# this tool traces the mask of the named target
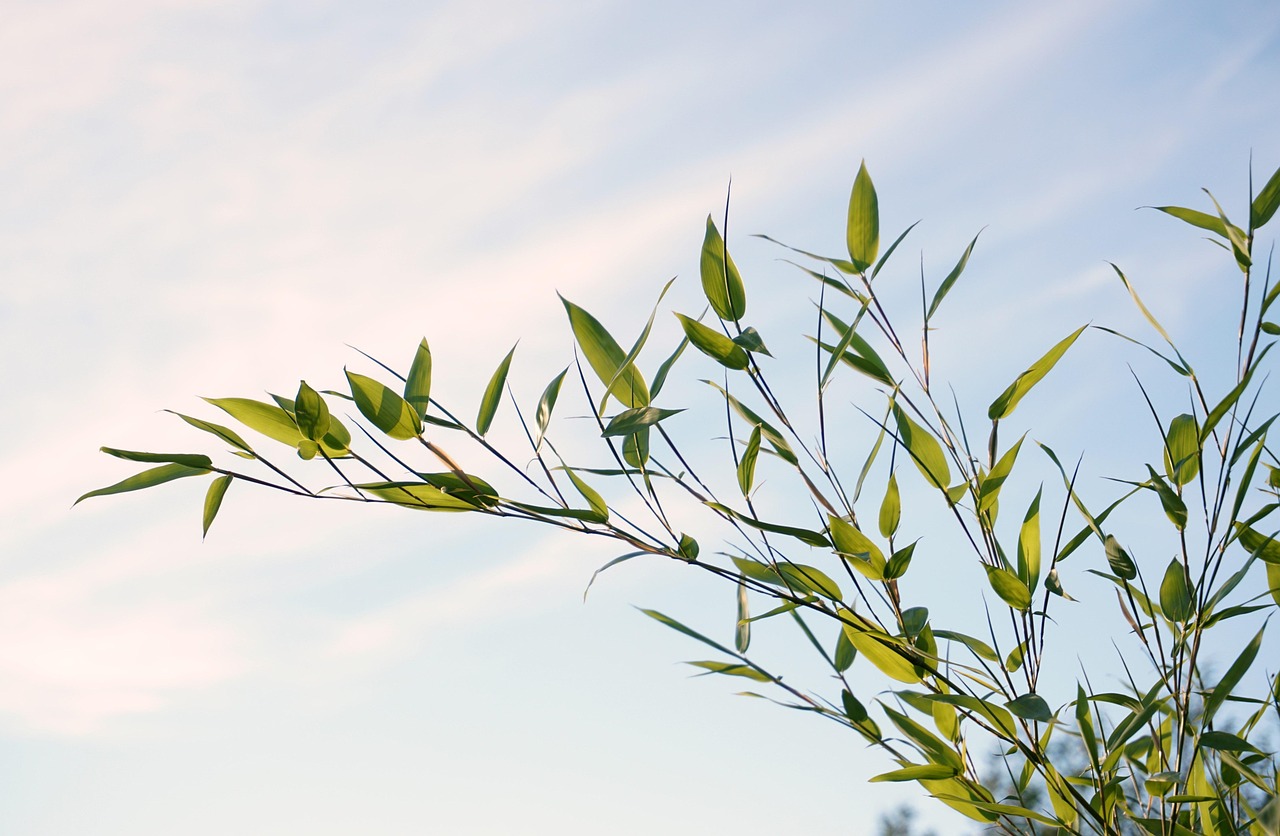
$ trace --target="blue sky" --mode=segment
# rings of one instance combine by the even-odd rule
[[[312,505],[234,487],[207,543],[199,541],[200,486],[185,485],[68,508],[75,496],[129,472],[95,448],[178,449],[201,443],[160,409],[203,410],[196,396],[292,392],[299,378],[336,388],[343,365],[363,368],[348,343],[405,366],[423,334],[436,352],[436,391],[471,412],[493,367],[518,337],[517,393],[530,401],[572,355],[556,290],[588,307],[629,340],[666,278],[679,275],[671,306],[697,312],[697,256],[707,212],[720,212],[732,177],[731,243],[770,345],[800,342],[814,290],[751,231],[824,252],[839,252],[849,185],[864,157],[878,186],[886,229],[925,219],[905,246],[895,303],[914,299],[917,258],[936,282],[979,228],[986,228],[936,343],[938,365],[977,410],[1051,340],[1088,321],[1141,331],[1105,261],[1121,263],[1171,330],[1194,339],[1203,321],[1228,316],[1224,264],[1211,247],[1141,205],[1199,202],[1201,185],[1242,207],[1250,152],[1260,180],[1280,164],[1280,12],[1270,2],[876,3],[220,3],[127,1],[8,3],[0,36],[0,318],[6,382],[0,545],[0,829],[7,833],[696,833],[861,832],[909,790],[864,784],[881,761],[811,719],[732,697],[730,684],[690,679],[677,662],[700,652],[631,609],[652,605],[728,634],[732,596],[678,566],[629,564],[604,577],[584,606],[581,588],[612,551],[534,530],[494,530],[474,520]],[[1135,407],[1122,364],[1147,362],[1094,335],[1056,380],[1058,397],[1024,406],[1023,422],[1104,464],[1135,455],[1126,436],[1081,430],[1085,418]],[[689,386],[672,392],[714,410],[706,393]]]

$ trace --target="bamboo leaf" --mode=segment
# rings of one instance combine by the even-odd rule
[[[109,455],[120,459],[142,463],[165,464],[180,464],[191,468],[208,469],[212,467],[212,462],[208,456],[201,454],[172,454],[131,451],[101,446],[100,451]]]
[[[1199,427],[1193,414],[1180,414],[1171,420],[1165,441],[1164,462],[1166,475],[1177,485],[1182,486],[1190,483],[1198,473],[1201,448]]]
[[[1194,613],[1191,584],[1184,565],[1175,557],[1169,563],[1160,587],[1160,606],[1166,617],[1173,621],[1180,622],[1186,621]]]
[[[735,343],[729,338],[711,328],[684,315],[676,313],[687,338],[693,346],[725,367],[735,370],[745,370],[749,364],[749,357],[745,349]]]
[[[862,574],[872,580],[882,580],[884,576],[886,561],[880,548],[853,524],[834,515],[828,515],[829,530],[832,542],[837,552]]]
[[[1043,698],[1034,693],[1029,693],[1020,696],[1013,700],[1005,703],[1006,708],[1014,715],[1023,719],[1040,722],[1051,722],[1053,718],[1053,712]]]
[[[883,572],[884,580],[891,580],[903,577],[908,570],[913,556],[914,549],[917,543],[914,542],[893,553],[886,563]]]
[[[1232,694],[1236,686],[1247,672],[1255,660],[1261,646],[1265,625],[1255,635],[1205,698],[1203,710],[1203,724],[1208,725],[1228,696]]]
[[[403,440],[419,436],[423,427],[419,416],[409,404],[395,392],[376,380],[344,369],[357,408],[375,427],[393,439]]]
[[[425,417],[428,410],[432,378],[432,357],[427,340],[423,338],[419,343],[406,380],[404,390],[404,399],[416,412],[420,419]]]
[[[330,430],[331,418],[327,405],[322,397],[304,381],[301,381],[293,406],[294,417],[299,431],[304,438],[318,443]]]
[[[1132,559],[1114,536],[1109,534],[1104,538],[1104,549],[1110,568],[1115,575],[1125,580],[1133,580],[1137,576],[1136,566]]]
[[[663,387],[666,379],[671,369],[689,344],[688,336],[683,336],[677,347],[673,352],[660,366],[658,370],[655,374],[651,391],[651,397],[656,398]]]
[[[1263,188],[1254,199],[1251,205],[1251,218],[1250,225],[1253,230],[1259,229],[1269,221],[1280,207],[1280,168],[1270,178]]]
[[[1187,509],[1184,502],[1151,466],[1147,465],[1150,477],[1150,482],[1159,498],[1163,509],[1169,519],[1180,531],[1186,528],[1187,520]]]
[[[1081,327],[1058,343],[1016,379],[990,406],[988,416],[993,421],[1005,418],[1012,413],[1022,398],[1041,380],[1046,376],[1085,329],[1087,325]]]
[[[732,651],[664,614],[655,610],[640,608],[640,612],[674,630],[699,641],[730,656],[734,655]]]
[[[1275,565],[1280,565],[1280,543],[1276,539],[1276,534],[1268,537],[1262,535],[1250,527],[1242,523],[1235,523],[1237,537],[1241,545],[1251,554],[1268,564]]]
[[[879,511],[878,522],[881,535],[887,539],[892,538],[899,527],[901,516],[901,498],[895,474],[890,473],[886,492]]]
[[[246,426],[257,432],[295,449],[302,437],[292,416],[279,406],[245,398],[204,398],[205,401],[221,409]]]
[[[761,427],[757,424],[752,430],[744,450],[740,458],[737,470],[738,483],[743,496],[750,494],[754,481],[755,469],[760,447],[761,435]]]
[[[744,579],[740,578],[737,587],[737,621],[735,631],[735,648],[738,653],[746,653],[750,644],[751,632],[748,590]]]
[[[764,522],[738,512],[724,505],[714,502],[706,502],[707,506],[725,515],[733,518],[751,527],[764,531],[791,537],[812,546],[830,548],[831,544],[824,535],[818,532],[806,529],[775,524]]]
[[[568,369],[566,368],[553,379],[544,390],[539,400],[535,418],[537,429],[534,442],[535,450],[539,447],[548,427],[564,379]]]
[[[876,260],[879,244],[879,230],[878,199],[864,160],[856,177],[851,193],[848,210],[847,235],[847,246],[851,262],[857,272],[865,272]]]
[[[999,597],[1012,608],[1021,611],[1029,610],[1032,600],[1031,593],[1026,584],[1013,573],[1006,569],[987,566],[986,570],[989,584]]]
[[[206,537],[208,531],[220,509],[224,497],[232,481],[232,476],[224,474],[212,479],[207,492],[203,507],[202,530],[202,537]]]
[[[73,505],[89,498],[141,490],[181,478],[206,474],[210,472],[208,468],[196,467],[175,463],[168,463],[149,469],[109,486],[91,491],[80,496]]]
[[[869,779],[870,782],[901,782],[928,779],[941,779],[953,777],[959,773],[954,767],[938,764],[929,764],[925,765],[913,765],[877,775]]]
[[[926,323],[933,317],[942,301],[955,283],[965,268],[978,238],[976,234],[958,262],[938,288],[925,316]]]
[[[774,681],[772,677],[744,663],[734,663],[714,661],[694,661],[685,663],[702,669],[707,674],[721,674],[742,677],[761,682],[770,682]]]
[[[702,381],[718,390],[737,414],[750,426],[760,426],[762,430],[762,437],[769,442],[778,456],[793,466],[798,466],[798,458],[786,440],[778,430],[751,409],[740,402],[716,382],[708,380]]]
[[[685,410],[682,409],[664,409],[649,406],[630,409],[615,415],[609,422],[602,433],[602,437],[616,437],[634,434],[642,428],[646,428]]]
[[[497,367],[492,375],[481,400],[477,415],[476,424],[477,433],[481,436],[486,435],[491,426],[501,399],[515,348],[514,345]]]
[[[600,494],[588,485],[572,470],[572,469],[566,468],[565,471],[573,485],[587,502],[591,510],[595,514],[603,521],[608,519],[609,513],[608,507]]]
[[[890,636],[847,610],[841,611],[842,619],[858,619],[856,624],[845,621],[843,629],[847,638],[861,656],[867,659],[874,666],[891,679],[909,684],[916,684],[922,681],[922,677],[917,668],[905,654],[910,652],[906,644],[901,640]]]
[[[1042,487],[1037,493],[1026,513],[1020,530],[1017,551],[1018,576],[1026,585],[1029,590],[1034,591],[1038,583],[1041,567],[1041,545],[1039,512],[1042,493]]]
[[[1015,462],[1022,443],[1025,438],[1025,433],[1014,445],[1005,452],[982,481],[980,488],[979,511],[987,511],[995,504],[1002,486],[1007,479]]]
[[[950,477],[950,470],[942,447],[936,438],[913,420],[895,403],[893,409],[899,440],[909,453],[920,471],[931,484],[945,491],[949,487]]]
[[[561,300],[566,310],[575,339],[591,367],[603,384],[607,386],[607,393],[615,398],[625,407],[647,406],[651,398],[643,378],[633,364],[624,364],[625,355],[619,345],[598,320],[589,313],[562,296]]]
[[[227,427],[175,412],[169,411],[190,425],[215,436],[246,454],[254,455],[253,450],[242,437]]]
[[[744,315],[746,303],[744,287],[738,270],[727,250],[725,243],[711,216],[708,214],[700,261],[700,269],[703,291],[716,314],[723,320],[737,321]]]
[[[459,512],[480,510],[480,506],[460,496],[454,495],[433,485],[416,482],[375,482],[375,483],[354,484],[355,488],[382,501],[410,508],[432,511]]]

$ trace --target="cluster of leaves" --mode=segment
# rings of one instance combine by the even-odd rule
[[[878,197],[864,165],[853,184],[847,215],[847,259],[792,249],[811,266],[795,265],[818,281],[816,429],[801,426],[771,388],[760,358],[770,355],[760,334],[745,322],[747,291],[720,230],[709,217],[700,262],[701,285],[712,317],[676,314],[684,336],[648,380],[637,365],[654,326],[657,305],[628,351],[586,309],[562,299],[579,356],[547,384],[530,416],[515,405],[527,453],[504,451],[487,439],[505,391],[514,349],[497,365],[472,423],[445,409],[431,392],[432,353],[423,339],[405,375],[378,363],[396,385],[347,371],[347,391],[317,391],[303,381],[292,400],[207,399],[233,419],[336,475],[338,485],[311,489],[228,427],[187,415],[178,416],[259,467],[253,472],[216,465],[207,455],[144,453],[104,448],[104,453],[157,466],[81,498],[137,490],[184,477],[213,476],[203,510],[206,533],[230,484],[241,481],[309,497],[514,518],[613,539],[627,550],[605,567],[643,555],[687,562],[734,585],[739,607],[732,642],[721,643],[656,610],[645,614],[717,651],[719,658],[691,663],[706,672],[745,678],[778,694],[778,702],[830,719],[884,752],[895,764],[872,782],[916,782],[935,798],[979,823],[1014,833],[1276,834],[1276,756],[1262,745],[1280,713],[1280,679],[1260,667],[1267,614],[1280,604],[1280,543],[1267,520],[1280,506],[1280,464],[1266,442],[1276,415],[1261,415],[1265,359],[1280,328],[1268,317],[1280,285],[1253,282],[1254,235],[1280,207],[1280,171],[1250,201],[1247,230],[1232,223],[1215,201],[1213,215],[1176,206],[1157,209],[1207,231],[1243,273],[1235,376],[1214,396],[1117,266],[1116,274],[1163,344],[1158,348],[1101,327],[1158,355],[1185,384],[1190,410],[1166,419],[1148,397],[1163,454],[1102,511],[1092,511],[1076,490],[1076,476],[1047,444],[1035,443],[1061,475],[1061,487],[1034,493],[1012,538],[997,529],[1002,489],[1018,465],[1026,437],[1002,446],[1000,428],[1086,331],[1085,325],[1062,337],[989,403],[987,443],[972,449],[958,410],[939,405],[930,376],[930,331],[943,303],[970,261],[976,237],[923,305],[918,357],[907,348],[877,293],[876,279],[911,227],[881,251]],[[1097,558],[1092,572],[1112,584],[1142,665],[1122,661],[1125,692],[1095,692],[1084,679],[1070,694],[1041,689],[1053,608],[1070,599],[1059,572],[1064,561],[1089,543]],[[979,603],[988,629],[983,637],[942,625],[907,588],[917,544],[905,536],[900,471],[915,470],[956,528],[945,548],[974,556],[994,596]],[[728,417],[734,497],[723,496],[695,471],[664,423],[681,410],[656,406],[669,374],[690,344],[723,371],[717,389]],[[855,480],[831,465],[824,396],[837,373],[862,379],[883,405],[863,413],[878,433]],[[793,685],[748,654],[753,624],[778,617],[795,625],[830,672],[829,684],[810,690]],[[590,467],[567,464],[548,434],[563,385],[571,371],[581,385],[606,460]],[[1178,549],[1166,565],[1139,560],[1107,523],[1116,507],[1150,493],[1157,498]],[[810,499],[812,514],[780,523],[757,501],[757,470],[766,458]],[[731,530],[728,552],[706,553],[668,510],[678,499],[712,514]],[[484,450],[511,491],[461,468],[440,444],[459,433]],[[331,398],[354,403],[368,452],[359,452],[347,427],[330,412]],[[1004,787],[979,771],[975,756],[995,744],[1009,766]],[[885,492],[870,511],[861,493],[877,457],[888,460]],[[396,442],[415,444],[442,464],[438,472],[423,471]],[[1232,659],[1215,682],[1206,673],[1205,659]],[[1052,507],[1058,523],[1050,545],[1041,515]],[[606,483],[641,511],[624,515]],[[1253,622],[1242,646],[1230,647],[1242,633],[1221,626]],[[1073,534],[1066,523],[1073,508],[1083,523]],[[771,607],[753,617],[750,604],[763,598]],[[819,639],[822,623],[832,625],[833,642]],[[512,461],[528,454],[534,475]],[[1082,757],[1060,757],[1064,740]]]

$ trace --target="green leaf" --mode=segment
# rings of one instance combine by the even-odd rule
[[[602,433],[602,437],[614,437],[631,435],[642,429],[658,423],[658,422],[685,410],[682,409],[661,409],[650,406],[629,409],[614,416],[609,422]]]
[[[999,662],[999,657],[995,650],[984,642],[974,637],[961,633],[945,630],[935,630],[934,633],[937,638],[958,642],[964,645],[977,656],[992,662]]]
[[[847,236],[847,246],[852,264],[858,272],[864,272],[876,261],[879,245],[879,224],[877,195],[863,160],[854,182],[848,208]]]
[[[212,467],[212,462],[208,456],[200,454],[172,454],[139,452],[101,446],[100,451],[117,458],[130,461],[159,464],[163,463],[178,464],[193,468],[208,469]]]
[[[937,694],[930,696],[931,700],[964,708],[986,720],[995,732],[1009,740],[1017,740],[1017,730],[1012,715],[1005,708],[970,695],[962,694]]]
[[[853,524],[834,515],[828,515],[829,530],[832,542],[837,552],[847,559],[850,564],[862,574],[872,580],[882,580],[884,576],[886,561],[880,548],[874,543]]]
[[[1252,665],[1261,646],[1265,625],[1245,647],[1227,671],[1220,678],[1204,701],[1202,724],[1207,724],[1212,721],[1217,711],[1232,692]]]
[[[933,317],[942,301],[955,283],[965,268],[978,238],[976,234],[958,262],[936,291],[925,317],[926,324]]]
[[[1004,453],[991,470],[982,480],[979,493],[980,497],[979,510],[986,511],[995,505],[1001,488],[1012,470],[1022,443],[1025,438],[1025,434],[1015,444]]]
[[[1198,745],[1202,748],[1235,752],[1248,752],[1259,753],[1258,749],[1252,744],[1236,735],[1220,731],[1206,731],[1200,737]]]
[[[937,439],[908,416],[895,402],[892,407],[896,423],[899,440],[909,453],[920,471],[931,484],[945,491],[950,484],[950,471],[943,449]]]
[[[1261,360],[1274,343],[1264,347],[1258,355],[1253,364],[1249,366],[1240,382],[1210,411],[1200,431],[1200,440],[1202,444],[1207,439],[1215,427],[1235,405],[1250,384],[1254,372],[1261,364]]]
[[[959,752],[911,718],[884,705],[884,712],[899,730],[916,745],[921,752],[933,763],[946,765],[955,769],[958,773],[964,771],[964,760]]]
[[[175,463],[168,463],[149,469],[109,486],[91,491],[80,496],[72,506],[88,498],[141,490],[181,478],[206,474],[210,472],[209,468],[191,466]]]
[[[901,782],[925,779],[941,779],[953,777],[960,773],[954,767],[940,764],[929,764],[925,765],[913,765],[877,775],[869,779],[870,782]]]
[[[169,411],[190,425],[215,436],[245,453],[253,456],[253,450],[242,437],[227,427],[175,412]]]
[[[1011,607],[1020,611],[1027,611],[1030,607],[1032,598],[1031,593],[1026,584],[1013,573],[1006,569],[987,566],[986,570],[989,583],[998,596]]]
[[[1218,216],[1183,207],[1171,206],[1157,206],[1151,207],[1181,220],[1195,227],[1209,231],[1229,241],[1230,237],[1222,219]]]
[[[537,432],[534,443],[535,449],[539,447],[549,425],[550,419],[564,379],[568,369],[566,368],[551,381],[544,390],[540,398],[536,413]]]
[[[609,508],[600,494],[588,485],[571,469],[566,468],[565,472],[574,486],[586,501],[591,510],[603,520],[608,520]]]
[[[1081,327],[1058,343],[1016,379],[990,406],[988,416],[993,421],[1008,417],[1014,410],[1022,398],[1041,380],[1045,377],[1088,326]]]
[[[251,429],[283,444],[295,449],[302,437],[292,416],[279,406],[245,398],[204,398],[205,401],[221,409]]]
[[[660,366],[655,374],[651,391],[651,397],[656,398],[664,385],[670,370],[689,344],[688,336],[683,336],[677,347],[672,353]]]
[[[1127,552],[1113,535],[1106,535],[1104,542],[1104,549],[1110,568],[1115,575],[1125,580],[1133,580],[1137,576],[1136,566]]]
[[[692,562],[696,560],[700,552],[700,547],[697,541],[688,534],[682,533],[679,538],[678,549],[681,556]]]
[[[322,397],[304,381],[301,381],[294,403],[294,417],[299,431],[305,439],[318,443],[330,430],[331,418],[327,405]]]
[[[498,365],[490,379],[483,396],[478,410],[476,422],[477,433],[482,436],[486,435],[496,414],[502,395],[515,347],[513,347]]]
[[[858,652],[880,671],[894,680],[915,685],[923,680],[916,666],[906,655],[910,650],[903,640],[890,636],[849,611],[840,611],[846,637]]]
[[[740,577],[737,586],[737,620],[735,630],[735,648],[739,654],[746,653],[749,648],[751,633],[749,602],[748,590],[744,579]]]
[[[771,356],[760,335],[755,327],[747,327],[737,336],[731,339],[734,343],[740,346],[749,352]]]
[[[686,316],[676,313],[684,331],[691,344],[700,351],[727,368],[738,370],[746,369],[749,364],[749,356],[745,349],[735,343],[729,338],[709,327]]]
[[[624,365],[625,355],[620,346],[598,320],[582,308],[561,297],[568,316],[575,339],[596,375],[608,387],[608,394],[613,396],[625,407],[647,406],[651,398],[643,378],[633,364]]]
[[[901,513],[901,503],[900,494],[895,474],[891,473],[889,477],[887,489],[880,508],[878,522],[881,535],[887,539],[893,537],[897,530],[900,523]]]
[[[1251,228],[1255,230],[1259,229],[1269,221],[1280,207],[1280,169],[1276,170],[1253,201],[1251,208]]]
[[[717,502],[705,502],[707,506],[721,513],[756,529],[791,537],[812,546],[829,548],[831,544],[824,535],[818,532],[806,529],[775,524],[764,522],[738,512]]]
[[[220,509],[223,499],[232,481],[232,476],[224,474],[214,478],[209,485],[203,507],[202,536],[207,536],[208,531]]]
[[[381,383],[366,376],[344,370],[357,408],[375,427],[393,439],[404,440],[419,436],[422,430],[422,423],[416,411],[398,394]]]
[[[1280,563],[1273,564],[1268,562],[1265,566],[1269,592],[1278,607],[1280,605]]]
[[[760,682],[772,682],[773,678],[747,664],[713,661],[693,661],[686,664],[703,669],[707,675],[711,673],[743,677]]]
[[[1200,444],[1200,432],[1195,416],[1188,414],[1180,414],[1172,419],[1166,437],[1166,448],[1164,452],[1164,463],[1166,475],[1177,485],[1183,486],[1191,482],[1199,472]]]
[[[1275,536],[1265,537],[1250,527],[1241,523],[1236,523],[1235,526],[1238,540],[1246,550],[1267,564],[1275,565],[1280,564],[1280,545]]]
[[[723,320],[739,321],[745,312],[745,292],[739,272],[728,253],[723,239],[712,218],[708,215],[700,262],[701,281],[704,292],[714,311]]]
[[[838,351],[832,347],[820,342],[823,350],[840,355],[840,359],[855,370],[889,386],[896,385],[893,377],[883,359],[869,342],[856,332],[856,319],[854,325],[848,325],[828,310],[823,310],[823,317],[841,337],[842,345],[847,340],[848,351]],[[869,304],[869,300],[862,304],[859,317]]]
[[[1186,621],[1194,613],[1191,581],[1182,563],[1175,556],[1167,567],[1160,589],[1160,606],[1166,617],[1173,621],[1180,622]]]
[[[834,580],[820,570],[814,567],[790,562],[778,562],[777,567],[777,573],[786,581],[787,585],[802,592],[811,592],[834,601],[842,601],[842,592]]]
[[[1034,693],[1029,693],[1020,696],[1013,700],[1005,703],[1006,708],[1014,715],[1020,718],[1040,722],[1051,722],[1053,718],[1053,713],[1043,698]]]
[[[856,659],[856,650],[849,641],[847,636],[842,629],[839,633],[837,638],[833,662],[837,672],[844,672],[848,670]]]
[[[1017,671],[1022,665],[1025,659],[1025,655],[1028,648],[1028,641],[1023,641],[1016,646],[1007,656],[1004,662],[1004,666],[1006,671],[1011,673]]]
[[[649,429],[646,425],[637,431],[624,437],[623,446],[623,460],[631,466],[642,471],[648,461],[650,448],[649,441]]]
[[[738,464],[737,473],[738,483],[743,496],[749,495],[754,483],[755,468],[759,452],[761,437],[761,427],[757,424],[752,430]]]
[[[449,493],[435,486],[418,482],[378,482],[353,485],[355,488],[380,500],[405,507],[430,511],[457,512],[481,510],[481,506],[464,498]]]
[[[768,441],[777,455],[785,461],[794,466],[798,466],[798,459],[796,455],[780,432],[751,409],[740,402],[720,385],[711,380],[702,380],[706,383],[719,391],[734,411],[750,426],[760,425],[762,432],[762,437]]]
[[[883,571],[883,577],[887,580],[902,578],[907,571],[911,562],[916,542],[914,542],[894,553],[888,560]]]
[[[1180,531],[1185,529],[1187,521],[1187,510],[1185,504],[1181,498],[1149,464],[1148,467],[1151,485],[1159,497],[1163,509],[1169,519]]]
[[[496,489],[489,483],[475,475],[451,471],[433,473],[429,472],[418,472],[414,474],[426,483],[442,490],[451,495],[477,506],[492,507],[498,504],[499,498]]]
[[[1020,530],[1017,551],[1018,576],[1029,590],[1035,591],[1039,578],[1041,567],[1041,547],[1039,514],[1042,488],[1037,493],[1026,513]]]
[[[404,399],[417,413],[420,418],[424,418],[428,410],[432,377],[432,357],[427,340],[423,337],[416,351],[404,388]]]
[[[734,655],[732,651],[664,614],[655,610],[640,608],[640,612],[674,630],[703,643],[730,656]]]
[[[981,801],[962,798],[949,797],[953,800],[969,803],[980,810],[1017,819],[1028,819],[1052,827],[1058,826],[1059,822],[1042,814],[1020,806]],[[941,795],[934,795],[941,800],[947,800],[948,797]]]

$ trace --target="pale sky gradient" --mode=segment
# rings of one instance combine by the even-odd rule
[[[879,190],[886,235],[925,218],[898,256],[902,288],[886,298],[911,304],[920,257],[935,284],[979,228],[986,228],[937,339],[938,367],[977,411],[1050,340],[1088,321],[1142,331],[1106,261],[1121,263],[1173,332],[1222,313],[1223,260],[1194,234],[1138,205],[1199,202],[1204,185],[1240,212],[1251,151],[1259,180],[1280,165],[1280,10],[1271,2],[872,3],[364,2],[5,1],[0,38],[0,333],[5,361],[0,543],[0,834],[861,833],[911,788],[865,784],[884,762],[815,719],[732,696],[734,683],[694,679],[676,662],[705,654],[630,608],[649,605],[730,636],[733,596],[682,567],[632,562],[604,576],[584,606],[581,589],[612,550],[531,529],[494,529],[472,519],[293,501],[235,485],[207,542],[198,536],[202,483],[68,506],[77,495],[133,472],[95,448],[214,450],[161,408],[217,417],[196,396],[292,394],[299,378],[338,389],[343,365],[371,372],[349,343],[404,367],[424,334],[436,353],[436,393],[471,415],[490,371],[517,338],[516,393],[529,402],[572,355],[556,290],[588,307],[629,342],[665,279],[679,275],[669,306],[698,312],[697,257],[707,212],[720,213],[732,177],[731,247],[753,294],[751,319],[774,347],[800,352],[816,289],[751,232],[838,254],[849,184],[864,157]],[[1061,373],[1057,398],[1023,407],[1024,424],[1102,463],[1134,455],[1124,437],[1070,434],[1131,392],[1122,363],[1147,361],[1093,335]],[[648,366],[652,370],[675,331],[664,314]],[[672,394],[715,410],[705,391],[673,385]],[[711,372],[690,355],[678,368],[689,380]],[[964,827],[946,813],[930,813],[944,834]]]

